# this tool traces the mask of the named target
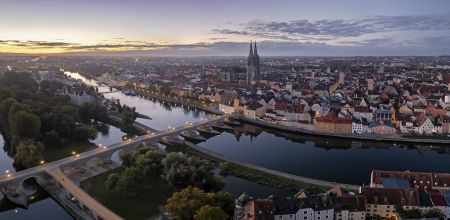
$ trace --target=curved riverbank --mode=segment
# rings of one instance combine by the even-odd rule
[[[153,93],[145,92],[139,90],[135,90],[137,95],[147,98],[151,98],[170,103],[178,105],[190,106],[192,108],[196,108],[203,111],[214,114],[223,114],[219,111],[218,110],[218,106],[216,105],[212,105],[200,104],[196,102],[191,101],[187,101],[181,98],[174,98],[163,95]]]
[[[288,187],[290,188],[297,187],[297,190],[302,188],[314,192],[322,192],[337,186],[357,192],[360,186],[349,184],[345,184],[309,178],[295,175],[267,168],[253,164],[232,159],[223,155],[210,150],[185,141],[182,145],[184,145],[190,149],[185,148],[184,151],[202,156],[214,161],[221,162],[226,162],[231,164],[231,171],[226,171],[235,176],[240,177],[263,184],[278,187]]]
[[[298,128],[284,126],[257,119],[252,119],[239,115],[234,114],[232,117],[237,120],[264,127],[295,133],[317,136],[321,136],[337,138],[354,139],[354,140],[390,142],[414,143],[423,144],[440,144],[438,145],[450,144],[450,140],[436,139],[407,138],[398,136],[394,136],[367,134],[342,134],[325,132],[309,130]]]

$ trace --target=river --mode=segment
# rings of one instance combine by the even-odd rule
[[[28,209],[24,209],[16,207],[11,203],[5,200],[0,202],[0,219],[11,219],[11,220],[15,219],[19,220],[28,219],[59,219],[63,220],[72,218],[58,203],[48,196],[48,194],[44,192],[41,192],[40,197],[41,199],[37,201],[30,204]],[[2,175],[6,170],[15,171],[13,164],[13,159],[6,154],[3,149],[4,141],[2,136],[0,134],[0,145],[2,148],[0,155],[0,171]],[[52,210],[50,211],[44,211],[46,210]]]
[[[4,141],[3,137],[0,133],[0,148],[1,146],[0,155],[0,175],[1,175],[7,171],[15,171],[15,169],[13,166],[13,162],[14,162],[13,158],[10,157],[5,150],[4,145],[5,144]]]
[[[259,128],[245,123],[242,127],[236,128],[234,133],[225,132],[220,135],[211,138],[199,145],[234,159],[248,162],[276,170],[302,176],[336,182],[360,185],[369,183],[372,169],[386,170],[436,172],[450,172],[450,149],[445,146],[415,145],[402,145],[391,143],[368,142],[354,141],[346,139],[339,139],[299,135]]]
[[[439,146],[384,143],[355,141],[331,138],[294,135],[289,133],[260,128],[249,124],[245,125],[235,129],[234,134],[226,133],[210,138],[206,142],[199,145],[238,160],[249,162],[269,168],[307,177],[352,184],[368,184],[372,169],[389,170],[405,170],[431,172],[450,172],[450,148]],[[155,129],[162,130],[170,126],[180,125],[187,121],[194,121],[207,116],[205,113],[179,107],[175,107],[162,103],[135,96],[127,96],[120,92],[104,94],[109,98],[119,98],[122,104],[136,107],[137,112],[150,116],[153,120],[138,119],[138,121]],[[69,73],[72,77],[80,79],[91,85],[98,85],[96,82],[85,78],[76,73]]]
[[[450,172],[450,148],[443,146],[420,145],[354,141],[346,139],[340,139],[300,135],[260,128],[249,124],[244,124],[235,128],[234,132],[223,132],[198,145],[237,160],[245,161],[269,168],[297,175],[331,181],[360,185],[369,183],[370,174],[373,169],[388,170],[405,170],[429,172]],[[183,108],[135,96],[127,96],[119,91],[105,94],[105,97],[120,99],[121,103],[131,106],[136,107],[137,112],[152,117],[152,120],[137,119],[141,123],[158,130],[163,130],[170,126],[176,126],[188,122],[196,121],[208,115],[204,112]],[[273,189],[257,187],[252,183],[238,178],[227,177],[227,185],[225,190],[237,194],[242,191],[246,191],[259,197],[264,197],[273,191]],[[94,142],[98,144],[107,144],[115,142],[115,138],[119,137],[118,129],[111,127],[112,136],[99,136]],[[95,81],[89,80],[77,74],[71,73],[91,85],[98,85]],[[104,88],[106,92],[109,88]]]

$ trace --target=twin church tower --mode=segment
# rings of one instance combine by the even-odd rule
[[[252,42],[250,42],[250,48],[249,55],[247,61],[247,65],[246,80],[247,84],[255,84],[257,81],[261,80],[260,59],[257,50],[257,46],[255,41],[254,44],[254,48]]]

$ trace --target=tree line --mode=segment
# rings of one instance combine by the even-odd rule
[[[213,172],[215,168],[214,164],[204,159],[173,152],[168,153],[164,150],[158,148],[158,146],[140,143],[134,150],[124,150],[120,151],[119,155],[125,170],[120,173],[116,173],[110,174],[105,182],[105,187],[110,190],[129,196],[139,196],[141,191],[147,189],[151,188],[151,180],[155,178],[164,178],[168,184],[176,189],[181,191],[173,194],[167,201],[167,207],[172,215],[175,215],[179,219],[211,219],[204,216],[214,216],[214,219],[227,219],[232,215],[233,209],[233,197],[230,193],[219,192],[225,185],[223,177],[217,175]],[[192,204],[184,202],[191,199]]]
[[[0,75],[0,112],[2,120],[0,120],[2,131],[9,139],[11,149],[10,153],[14,156],[15,164],[18,168],[26,168],[38,165],[44,158],[44,149],[48,147],[62,147],[72,141],[86,141],[96,137],[97,131],[87,124],[92,120],[103,121],[107,119],[106,108],[96,103],[90,103],[80,107],[71,104],[69,97],[56,92],[62,90],[64,85],[58,82],[44,80],[39,83],[34,79],[30,73],[14,72],[7,72]]]

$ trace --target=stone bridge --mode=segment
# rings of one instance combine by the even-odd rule
[[[64,174],[61,169],[66,166],[75,165],[78,163],[83,163],[93,158],[110,157],[116,152],[122,149],[133,147],[138,143],[146,141],[159,141],[162,137],[169,136],[176,136],[184,131],[190,131],[195,130],[198,126],[203,126],[216,121],[220,121],[228,116],[216,116],[211,118],[203,120],[199,122],[186,124],[182,126],[170,128],[164,131],[150,132],[148,134],[107,146],[101,146],[93,150],[85,152],[59,160],[47,163],[18,172],[8,173],[0,177],[0,188],[3,194],[7,199],[16,204],[25,207],[28,205],[28,197],[22,192],[20,192],[20,186],[23,181],[30,178],[36,178],[37,182],[57,200],[61,204],[61,200],[72,200],[73,204],[62,204],[66,209],[70,209],[72,205],[76,204],[76,208],[82,209],[84,213],[70,213],[73,215],[88,219],[122,219],[120,217],[102,205],[81,189],[76,183]],[[64,196],[55,197],[55,193],[51,193],[57,188],[64,189]],[[51,187],[53,183],[57,187]],[[57,195],[62,193],[56,192]]]

